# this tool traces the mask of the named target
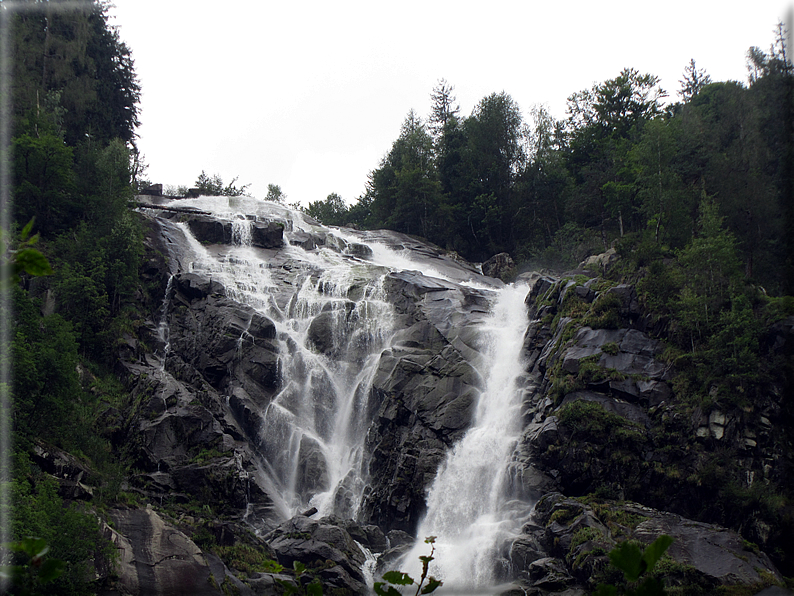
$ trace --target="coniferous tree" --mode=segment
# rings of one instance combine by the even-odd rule
[[[697,69],[694,59],[691,59],[684,72],[683,79],[679,81],[681,87],[678,94],[684,102],[691,100],[696,95],[707,85],[711,83],[711,78],[704,69]]]
[[[11,19],[11,54],[13,58],[13,87],[14,135],[25,129],[25,122],[35,118],[43,111],[57,112],[65,141],[72,146],[87,140],[104,144],[117,137],[128,143],[133,143],[138,122],[138,106],[140,90],[130,50],[120,39],[117,31],[108,25],[107,5],[95,0],[81,0],[65,4],[58,1],[28,3],[36,8],[13,11]]]
[[[459,107],[456,103],[456,97],[453,95],[454,89],[445,79],[441,79],[431,94],[431,98],[432,104],[428,127],[430,133],[433,138],[435,144],[438,145],[448,126],[452,124],[452,119],[458,119]]]
[[[433,157],[433,143],[424,123],[412,110],[404,120],[399,138],[395,141],[390,152],[384,157],[379,168],[372,172],[368,190],[372,201],[371,208],[372,216],[379,225],[410,234],[418,234],[431,239],[436,230],[436,216],[439,204],[439,186],[436,175]]]

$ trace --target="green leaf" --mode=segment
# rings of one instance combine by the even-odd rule
[[[35,218],[34,216],[24,227],[20,233],[20,239],[23,243],[26,240],[32,229],[34,224]]]
[[[637,581],[639,577],[646,569],[646,564],[643,560],[643,554],[636,545],[627,542],[623,542],[609,553],[610,560],[614,566],[623,571],[625,576],[628,581]]]
[[[322,586],[319,581],[314,580],[306,586],[306,590],[307,596],[322,596],[323,594]]]
[[[15,272],[24,271],[29,274],[35,276],[52,275],[53,271],[46,257],[36,249],[28,248],[23,248],[16,253],[15,257],[14,266]]]
[[[270,573],[280,573],[284,570],[284,566],[275,561],[271,560],[266,560],[263,565],[265,572]]]
[[[24,246],[32,246],[39,242],[40,236],[39,232],[34,235],[28,241],[24,243]]]
[[[373,587],[375,592],[378,596],[401,596],[403,595],[392,586],[387,586],[387,590],[382,587],[386,585],[384,582],[375,582]]]
[[[617,596],[618,592],[616,586],[608,584],[599,584],[595,592],[594,591],[594,596]]]
[[[43,584],[57,579],[63,572],[65,568],[65,562],[54,558],[50,558],[42,563],[39,569],[39,579]]]
[[[434,591],[444,583],[437,579],[432,576],[428,577],[428,584],[422,589],[421,594],[428,594]]]
[[[410,585],[414,583],[414,580],[408,574],[398,571],[390,571],[383,574],[383,579],[392,584],[399,585]]]
[[[300,577],[305,571],[306,569],[305,564],[299,561],[295,560],[294,562],[293,560],[293,568],[295,572],[296,577]]]
[[[673,538],[667,535],[661,535],[651,544],[647,546],[643,553],[642,558],[646,563],[648,571],[652,570],[655,565],[663,555],[667,549],[673,542]]]
[[[419,558],[423,563],[428,563],[433,560],[434,560],[434,557],[430,556],[428,556],[420,555]]]

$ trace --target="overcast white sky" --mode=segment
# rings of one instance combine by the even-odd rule
[[[746,80],[745,53],[752,44],[768,51],[777,21],[786,19],[792,0],[712,1],[687,0],[643,1],[504,1],[454,2],[445,0],[357,1],[241,0],[223,3],[204,0],[115,0],[111,21],[132,51],[142,90],[139,145],[149,166],[148,179],[168,185],[192,185],[201,171],[248,185],[253,196],[265,197],[268,182],[280,185],[289,202],[321,200],[334,191],[351,203],[364,191],[368,175],[392,145],[410,108],[423,117],[430,113],[430,92],[442,77],[453,85],[463,115],[468,115],[479,100],[490,93],[505,91],[519,104],[527,121],[531,106],[544,103],[555,117],[564,118],[567,96],[617,75],[626,66],[657,75],[673,100],[683,72],[691,57],[716,80]]]

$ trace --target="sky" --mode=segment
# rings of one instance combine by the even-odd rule
[[[200,0],[114,0],[109,20],[131,50],[142,89],[138,146],[148,167],[145,177],[157,184],[191,187],[201,172],[222,177],[224,183],[249,184],[248,193],[264,199],[268,184],[279,184],[289,203],[309,204],[335,192],[351,204],[364,192],[369,174],[391,148],[410,109],[425,118],[431,107],[430,95],[441,78],[452,84],[462,115],[467,116],[483,97],[504,91],[520,106],[526,122],[533,107],[544,104],[555,118],[565,118],[567,96],[618,75],[626,66],[658,76],[673,101],[690,58],[716,81],[747,81],[746,52],[751,45],[767,51],[774,40],[775,25],[792,10],[792,0],[636,2],[611,0],[454,2],[443,0],[360,1],[242,0],[223,3]]]

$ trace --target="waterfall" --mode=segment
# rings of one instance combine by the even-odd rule
[[[249,305],[270,318],[276,326],[282,387],[262,413],[262,454],[267,464],[267,484],[276,487],[277,508],[289,516],[313,506],[323,515],[334,513],[352,519],[357,513],[366,483],[363,447],[371,413],[368,404],[371,383],[382,351],[388,346],[394,333],[394,314],[382,285],[389,268],[360,263],[326,247],[311,252],[288,242],[282,251],[294,265],[287,275],[294,292],[286,296],[264,255],[251,245],[251,221],[259,217],[285,217],[285,229],[311,230],[302,217],[282,206],[243,199],[205,198],[177,202],[211,211],[216,218],[232,222],[232,245],[208,248],[196,240],[185,223],[178,224],[194,256],[189,270],[224,284],[228,297]]]
[[[384,352],[393,348],[400,318],[389,300],[384,283],[391,272],[412,271],[445,283],[428,280],[430,290],[421,301],[438,316],[433,324],[475,369],[484,383],[471,426],[447,456],[427,496],[427,513],[418,531],[419,545],[404,559],[401,568],[418,577],[416,557],[427,554],[422,537],[436,535],[436,558],[430,571],[451,587],[491,586],[494,582],[494,553],[513,530],[504,491],[508,461],[520,432],[520,392],[516,382],[524,370],[520,357],[526,324],[525,286],[507,287],[479,275],[472,267],[434,256],[433,248],[423,244],[417,255],[408,237],[392,238],[385,232],[371,233],[323,228],[283,206],[247,198],[203,197],[173,202],[175,206],[196,207],[231,226],[231,245],[203,245],[192,235],[187,224],[176,224],[184,235],[189,270],[224,285],[227,297],[252,307],[275,323],[280,379],[278,392],[263,406],[260,451],[264,483],[285,518],[315,506],[321,515],[333,514],[356,520],[368,482],[365,440],[373,420],[375,405],[369,403],[372,385]],[[283,222],[285,245],[274,251],[252,246],[252,226],[264,220]],[[457,296],[460,310],[447,318],[442,306],[455,301],[448,296]],[[467,325],[465,335],[452,327]]]
[[[364,487],[362,475],[363,441],[367,426],[369,388],[380,354],[392,336],[392,311],[383,294],[381,276],[365,283],[360,296],[354,296],[357,279],[348,272],[333,268],[320,274],[318,278],[307,277],[285,308],[283,320],[277,324],[281,343],[283,388],[270,404],[264,416],[265,454],[271,462],[278,462],[278,477],[291,511],[314,505],[322,515],[334,513],[348,517],[355,517]]]
[[[449,588],[486,587],[494,583],[493,565],[499,542],[513,531],[510,513],[505,510],[505,476],[510,455],[520,433],[520,392],[516,382],[524,370],[520,357],[526,324],[526,286],[510,286],[501,291],[480,331],[485,347],[481,366],[486,385],[479,399],[474,424],[449,453],[430,490],[427,501],[428,510],[417,534],[417,546],[404,558],[404,565],[418,578],[417,556],[429,554],[422,539],[427,536],[436,535],[436,554],[429,570]]]

